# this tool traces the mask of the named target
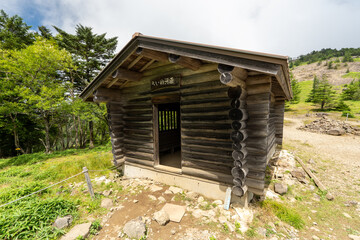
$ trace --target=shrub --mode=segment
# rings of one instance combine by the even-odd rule
[[[354,118],[356,117],[349,111],[343,111],[341,116],[343,117]]]

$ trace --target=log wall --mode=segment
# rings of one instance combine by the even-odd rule
[[[273,121],[271,114],[271,107],[270,103],[271,99],[271,77],[267,76],[259,76],[253,77],[249,76],[246,81],[248,95],[246,99],[247,106],[246,109],[248,113],[247,129],[248,137],[246,141],[247,149],[248,150],[247,163],[249,170],[246,180],[246,184],[249,191],[262,196],[265,185],[265,172],[268,158],[269,148],[271,148],[271,139],[274,134],[273,124],[269,124]]]
[[[176,98],[180,100],[182,174],[203,178],[233,185],[242,188],[236,188],[240,194],[249,191],[259,195],[263,194],[265,183],[265,172],[267,163],[274,153],[276,144],[282,144],[282,133],[284,110],[284,100],[273,98],[271,91],[271,77],[266,75],[248,76],[245,82],[236,78],[230,78],[230,81],[237,81],[247,94],[239,97],[232,97],[228,96],[229,85],[227,75],[220,75],[217,64],[204,64],[196,71],[174,64],[157,64],[143,72],[143,78],[139,81],[130,81],[118,90],[121,98],[107,104],[108,108],[111,137],[113,146],[114,162],[124,161],[150,166],[158,165],[154,139],[155,131],[153,115],[156,111],[152,104],[162,99],[172,99]],[[150,81],[167,75],[178,75],[182,76],[180,87],[172,87],[151,91]],[[246,141],[233,141],[237,136],[232,136],[233,131],[248,134]],[[242,118],[236,119],[237,114],[248,114],[248,120],[242,122]],[[234,178],[231,173],[235,166],[234,174],[238,177]],[[224,81],[226,85],[220,82],[219,78]],[[239,177],[244,172],[244,178]],[[232,121],[230,116],[235,116]],[[238,158],[238,162],[233,160]]]

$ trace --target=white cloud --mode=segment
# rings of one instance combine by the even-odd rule
[[[60,0],[56,1],[40,0],[32,0],[43,17],[42,24],[49,26],[54,25],[73,33],[75,25],[79,23],[86,26],[90,26],[98,33],[107,32],[108,37],[118,36],[119,44],[119,49],[127,43],[134,32],[142,32],[143,34],[223,46],[295,56],[324,48],[358,47],[360,21],[356,18],[360,15],[360,1],[342,0],[320,0],[316,1],[308,0],[297,1],[281,0],[257,0],[253,1],[235,0],[183,0],[179,1],[159,0],[134,0],[130,1],[108,0]],[[13,1],[1,0],[8,2]]]

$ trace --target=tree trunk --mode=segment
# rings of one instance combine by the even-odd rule
[[[90,134],[89,138],[90,138],[89,148],[92,149],[94,147],[94,143],[93,128],[93,121],[89,121],[89,133],[90,131],[89,135]]]
[[[49,117],[48,115],[44,115],[44,119],[43,117],[45,128],[45,149],[46,153],[50,153],[51,148],[50,139],[50,130]]]
[[[16,149],[20,149],[21,153],[24,154],[25,154],[25,152],[21,146],[20,145],[18,133],[17,128],[16,120],[16,116],[14,116],[10,115],[11,121],[12,119],[13,126],[14,142]]]

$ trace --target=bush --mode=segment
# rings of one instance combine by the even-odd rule
[[[350,112],[351,110],[349,106],[342,100],[337,104],[336,109],[338,111],[348,111]]]
[[[354,118],[356,117],[349,111],[343,111],[341,116],[343,117]]]

